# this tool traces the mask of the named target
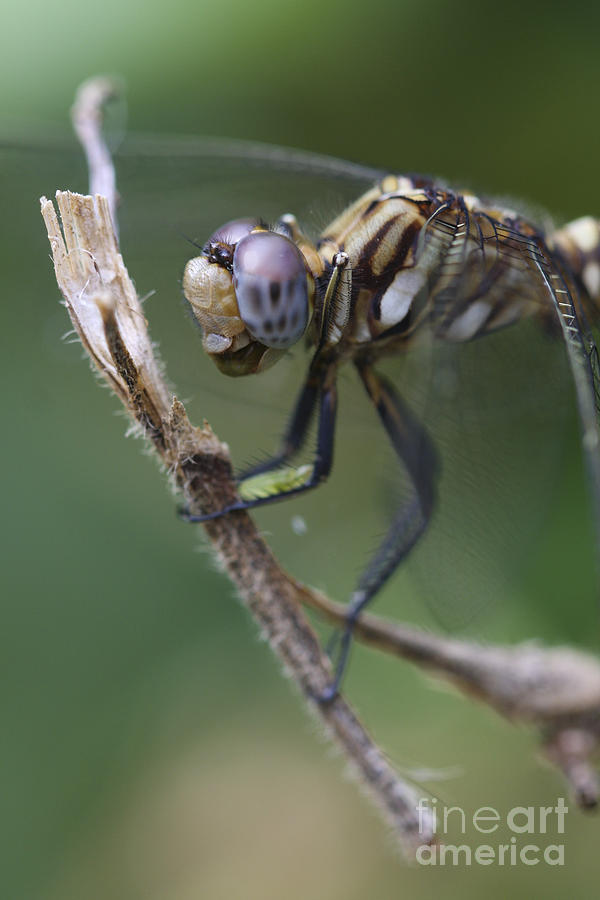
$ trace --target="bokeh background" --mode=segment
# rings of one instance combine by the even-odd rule
[[[408,2],[193,2],[16,3],[8,0],[0,33],[0,152],[3,206],[2,265],[3,502],[1,634],[1,893],[12,900],[250,898],[472,897],[594,897],[598,876],[598,819],[572,809],[567,816],[566,866],[423,869],[399,861],[391,838],[324,743],[193,529],[179,522],[161,476],[138,442],[124,440],[125,422],[112,398],[95,384],[78,346],[61,339],[68,327],[57,293],[36,201],[57,188],[85,189],[85,169],[68,136],[67,112],[77,83],[97,71],[121,74],[127,86],[128,118],[117,108],[112,123],[115,147],[126,132],[222,135],[300,147],[399,171],[435,172],[451,181],[544,207],[559,221],[600,210],[597,170],[600,13],[590,4]],[[205,363],[180,299],[179,279],[190,249],[180,231],[199,239],[249,203],[247,176],[264,191],[261,211],[270,216],[295,201],[318,225],[352,193],[352,186],[227,165],[190,155],[137,156],[125,151],[119,163],[124,252],[142,295],[154,291],[146,308],[173,382],[199,418],[205,414],[242,460],[257,448],[268,449],[289,404],[298,372],[240,388],[243,407]],[[349,695],[394,762],[445,803],[466,808],[552,805],[566,791],[558,775],[536,760],[534,737],[428,682],[410,667],[358,648],[346,683]],[[531,543],[519,583],[468,632],[489,640],[540,639],[596,649],[598,620],[589,521],[573,416],[565,424],[566,454],[544,512],[545,528]],[[260,522],[293,572],[343,599],[377,528],[372,485],[355,474],[363,413],[353,412],[345,432],[338,473],[327,493],[261,513]],[[389,586],[378,609],[435,628],[436,620],[402,580]],[[309,530],[298,535],[292,516],[302,514]]]

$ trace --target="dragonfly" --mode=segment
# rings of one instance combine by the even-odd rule
[[[204,349],[224,374],[231,376],[253,375],[272,366],[294,345],[303,339],[311,350],[307,371],[277,452],[239,476],[239,501],[223,509],[188,519],[201,521],[287,499],[316,488],[328,478],[332,469],[336,420],[338,371],[346,363],[353,364],[412,489],[395,513],[384,537],[361,575],[349,601],[332,682],[320,700],[330,702],[339,691],[357,618],[426,533],[435,509],[439,463],[437,450],[425,427],[404,400],[401,389],[377,370],[378,362],[387,356],[411,354],[418,345],[461,345],[483,339],[526,320],[563,341],[572,374],[596,515],[600,508],[600,434],[598,426],[600,367],[592,326],[600,296],[600,221],[588,216],[548,233],[513,211],[422,177],[386,175],[333,220],[314,243],[304,234],[293,214],[286,214],[271,226],[259,218],[236,219],[218,228],[185,268],[183,291],[202,330]],[[316,444],[311,465],[294,466],[292,462],[305,443],[313,417],[317,418]]]
[[[258,375],[257,381],[240,377],[231,382],[245,405],[263,394],[261,387],[299,348],[308,355],[305,374],[277,452],[239,474],[239,502],[212,515],[225,515],[299,497],[331,479],[338,397],[351,389],[339,376],[354,369],[381,426],[379,440],[368,440],[365,470],[373,468],[382,443],[391,448],[394,464],[376,473],[383,476],[382,500],[391,522],[350,596],[345,627],[338,636],[333,681],[321,700],[330,700],[340,687],[357,618],[396,571],[412,566],[427,586],[437,580],[438,592],[452,597],[498,578],[484,544],[517,543],[526,526],[513,523],[523,506],[544,510],[529,481],[540,472],[538,493],[545,493],[556,464],[551,452],[558,445],[570,407],[577,406],[593,511],[600,522],[600,445],[597,422],[599,370],[594,334],[600,290],[600,233],[598,219],[582,218],[559,229],[542,227],[521,213],[426,177],[389,175],[381,170],[313,154],[236,141],[128,138],[115,154],[122,201],[119,213],[122,250],[142,294],[155,290],[169,301],[152,307],[152,321],[162,330],[179,295],[178,274],[184,269],[183,292],[201,332],[206,359],[228,376]],[[85,168],[78,149],[60,140],[44,149],[44,180],[35,179],[35,196],[61,185],[85,190]],[[39,161],[39,145],[5,141],[2,152],[20,197]],[[191,345],[171,353],[165,354],[178,383],[180,357],[197,357]],[[187,262],[184,235],[203,231],[199,254]],[[309,463],[297,464],[316,421],[316,447]],[[345,499],[354,530],[362,529],[362,510],[353,510],[353,488]],[[252,411],[255,444],[262,444],[262,411],[259,404]],[[497,528],[499,498],[506,502],[510,528]],[[218,403],[206,416],[220,428]],[[156,257],[157,266],[148,274],[148,254]],[[387,481],[402,488],[387,491]]]

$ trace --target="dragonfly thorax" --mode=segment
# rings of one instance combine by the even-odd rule
[[[329,344],[338,343],[345,356],[367,344],[377,344],[382,349],[387,337],[396,339],[399,332],[407,334],[411,331],[410,324],[414,324],[413,305],[426,286],[437,261],[433,253],[425,253],[416,258],[418,238],[430,212],[432,198],[406,177],[388,176],[378,185],[363,195],[330,224],[319,241],[318,248],[325,265],[331,267],[334,258],[341,250],[348,256],[348,262],[329,316],[330,325]]]

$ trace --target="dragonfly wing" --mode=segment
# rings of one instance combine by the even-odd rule
[[[566,435],[574,428],[573,382],[583,433],[584,450],[591,479],[592,503],[598,511],[600,461],[596,410],[597,376],[595,343],[575,314],[575,302],[553,257],[540,248],[539,242],[489,215],[479,215],[463,207],[441,207],[429,223],[419,252],[432,248],[440,261],[431,279],[433,310],[430,328],[424,328],[412,362],[402,361],[396,383],[430,432],[442,460],[437,509],[427,534],[411,554],[410,563],[423,596],[445,627],[460,627],[493,598],[500,601],[519,584],[519,571],[523,570],[559,484]]]
[[[290,174],[311,174],[328,177],[333,180],[348,179],[370,185],[385,174],[380,169],[314,152],[240,139],[228,139],[205,137],[166,137],[131,136],[125,140],[119,149],[120,156],[132,156],[138,159],[148,157],[155,160],[161,157],[182,162],[189,159],[199,166],[203,161],[225,163],[241,162],[245,169],[252,166],[270,171],[284,171]]]
[[[600,561],[600,432],[599,421],[600,373],[598,352],[594,338],[581,309],[577,309],[572,290],[569,286],[565,277],[548,253],[536,257],[536,263],[544,286],[552,303],[566,347],[575,388],[582,435],[582,444],[590,487],[592,508],[597,532],[596,551]]]
[[[401,389],[403,396],[429,433],[440,460],[440,472],[436,488],[436,507],[428,530],[408,560],[408,580],[416,583],[419,595],[433,613],[436,622],[452,630],[461,629],[491,606],[504,606],[520,589],[528,560],[541,535],[546,516],[556,498],[567,437],[575,426],[568,366],[560,343],[540,330],[533,321],[526,321],[481,339],[460,344],[439,344],[432,339],[426,353],[420,353],[414,363],[388,361],[383,368]],[[400,501],[406,492],[404,481],[399,490]],[[390,496],[389,483],[382,490],[383,497]]]

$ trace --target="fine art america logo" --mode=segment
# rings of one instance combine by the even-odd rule
[[[503,815],[493,807],[481,807],[468,816],[463,808],[455,806],[449,807],[438,805],[436,800],[422,798],[417,807],[419,818],[419,831],[424,834],[432,820],[438,843],[432,845],[426,844],[419,846],[416,852],[417,862],[425,866],[456,866],[489,865],[512,866],[520,865],[535,866],[541,864],[556,866],[564,866],[564,844],[551,842],[550,833],[553,839],[564,834],[565,818],[568,809],[563,798],[558,798],[556,806],[529,807],[514,807]],[[481,842],[449,844],[444,841],[444,836],[451,830],[465,836],[468,827],[481,836]],[[499,833],[494,844],[492,836],[501,829],[504,840],[499,841]]]

